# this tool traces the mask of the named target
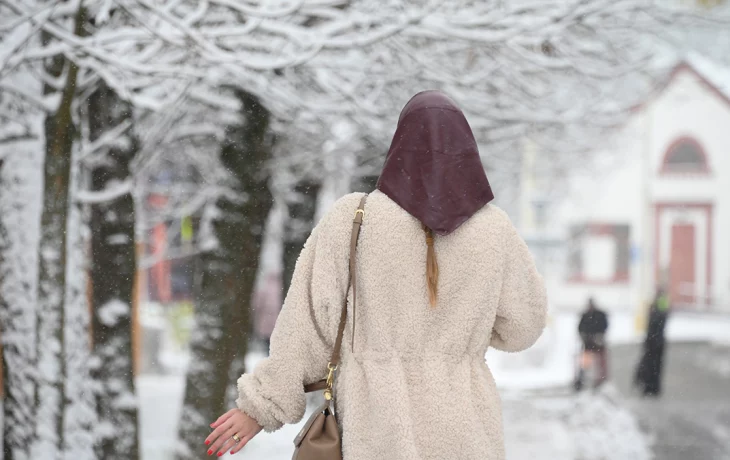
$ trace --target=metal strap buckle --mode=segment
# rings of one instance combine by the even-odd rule
[[[334,381],[334,374],[338,366],[330,364],[328,364],[328,376],[326,381],[327,383],[328,388],[332,388]]]
[[[337,370],[337,365],[333,365],[332,363],[328,363],[328,375],[326,381],[327,386],[324,395],[325,399],[328,401],[332,400],[332,390],[333,388],[335,371]]]

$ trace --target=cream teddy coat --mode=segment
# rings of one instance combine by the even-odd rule
[[[342,432],[343,460],[499,460],[505,457],[500,400],[484,354],[490,346],[513,353],[530,347],[539,337],[546,322],[546,292],[529,251],[505,213],[494,205],[487,205],[454,232],[435,239],[435,249],[440,270],[438,306],[430,307],[425,277],[427,247],[422,224],[378,190],[368,197],[357,256],[358,296],[354,350],[351,346],[352,314],[350,305],[341,365],[335,382],[336,410]],[[354,214],[362,194],[350,194],[339,200],[313,231],[298,261],[293,280],[272,336],[270,356],[238,380],[238,407],[270,432],[302,419],[306,407],[303,385],[324,378],[334,342],[348,279],[349,242]]]

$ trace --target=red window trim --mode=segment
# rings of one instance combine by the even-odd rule
[[[700,176],[706,176],[711,174],[707,153],[702,144],[693,137],[685,135],[677,138],[669,145],[665,151],[659,173],[665,176],[685,177]],[[702,156],[703,161],[701,169],[689,171],[674,170],[667,162],[669,155],[676,147],[683,143],[689,143],[694,145]]]
[[[568,284],[575,284],[599,286],[625,285],[630,282],[629,271],[616,271],[612,278],[601,280],[595,280],[587,278],[582,274],[574,275],[569,276],[567,280]],[[592,221],[584,224],[588,234],[594,236],[614,235],[613,230],[614,226],[619,225],[626,225],[623,223],[616,223],[600,221]]]
[[[572,276],[567,280],[569,284],[577,284],[589,286],[614,286],[621,285],[621,286],[629,284],[630,280],[628,272],[616,272],[613,278],[602,280],[594,280],[586,278],[582,275]]]

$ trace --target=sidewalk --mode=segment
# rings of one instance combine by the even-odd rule
[[[580,347],[577,332],[579,314],[554,312],[542,336],[532,348],[522,353],[512,354],[491,350],[487,354],[487,361],[499,388],[529,390],[565,387],[570,385],[574,377],[576,360]],[[666,334],[669,342],[695,343],[700,342],[730,345],[730,316],[722,316],[698,313],[677,312],[671,315],[667,327]],[[642,343],[644,332],[637,330],[634,316],[629,313],[609,313],[609,325],[608,340],[609,346]]]
[[[648,442],[642,434],[634,417],[626,407],[626,401],[609,385],[597,395],[586,393],[576,396],[568,391],[574,375],[578,343],[576,329],[579,315],[558,313],[553,316],[544,334],[532,349],[522,353],[509,354],[490,349],[486,358],[502,395],[508,460],[581,460],[585,459],[608,460],[650,460]],[[141,414],[143,460],[172,460],[178,419],[184,386],[184,375],[167,376],[143,376],[138,379]],[[730,319],[696,314],[677,313],[672,316],[666,333],[671,342],[693,342],[726,343],[730,340]],[[276,460],[290,460],[292,451],[292,441],[298,432],[300,424],[286,427],[274,434],[257,437],[238,458]],[[613,313],[610,317],[609,341],[612,347],[622,344],[639,344],[643,335],[635,330],[633,315]]]
[[[561,395],[545,392],[539,396],[522,394],[513,392],[503,395],[505,439],[508,460],[648,460],[652,459],[650,442],[642,432],[637,420],[613,386],[606,384],[598,393],[586,392],[576,395],[570,393]]]
[[[640,357],[641,349],[638,345],[617,346],[613,348],[612,372],[615,384],[628,398],[629,407],[635,412],[643,427],[655,438],[654,447],[655,458],[663,460],[707,459],[720,460],[730,460],[730,393],[728,389],[730,374],[730,347],[701,343],[680,342],[669,345],[666,351],[663,393],[661,399],[641,399],[630,388],[634,370]]]
[[[607,387],[598,394],[585,393],[578,396],[546,393],[539,396],[515,391],[505,391],[502,395],[507,460],[627,460],[650,460],[648,441],[641,433],[637,421],[612,388]],[[174,376],[160,377],[142,377],[138,379],[141,414],[142,460],[173,460],[174,440],[183,392],[183,378]],[[293,441],[302,423],[285,427],[274,434],[261,433],[241,453],[231,458],[259,460],[290,460],[293,450]]]

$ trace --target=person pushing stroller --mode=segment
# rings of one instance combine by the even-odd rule
[[[608,374],[607,364],[606,335],[608,328],[608,319],[606,313],[597,307],[593,298],[589,298],[586,310],[583,312],[578,326],[578,330],[582,344],[579,367],[574,385],[575,390],[578,391],[584,387],[584,383],[586,371],[593,365],[595,359],[598,359],[598,375],[594,382],[596,388],[606,381]]]

